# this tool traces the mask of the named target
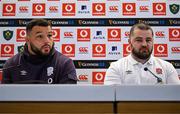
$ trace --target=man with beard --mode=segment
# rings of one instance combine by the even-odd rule
[[[159,84],[157,83],[166,84],[180,84],[180,80],[179,80],[177,72],[173,66],[173,65],[168,62],[153,56],[152,55],[154,41],[153,36],[153,32],[152,28],[148,25],[141,23],[137,24],[136,24],[131,28],[130,33],[129,40],[128,40],[131,51],[130,55],[126,57],[122,58],[115,62],[112,62],[106,73],[104,84],[108,85],[115,84]]]
[[[77,83],[77,79],[75,67],[72,60],[59,52],[54,48],[53,36],[51,23],[46,20],[42,19],[34,19],[29,22],[26,27],[26,42],[24,46],[24,51],[17,54],[13,57],[6,61],[6,62],[3,68],[3,76],[2,83],[25,84],[35,84],[33,83],[40,84],[75,84]]]

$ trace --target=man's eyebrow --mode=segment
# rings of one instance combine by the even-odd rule
[[[136,37],[133,39],[142,39],[142,37]]]
[[[41,31],[37,31],[35,34],[43,33]]]

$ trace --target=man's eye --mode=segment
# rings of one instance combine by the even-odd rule
[[[43,36],[41,35],[36,36],[39,38],[43,38]]]
[[[49,33],[48,38],[51,38],[52,36],[52,34],[50,34]]]
[[[142,40],[141,40],[137,40],[135,41],[142,42]]]
[[[151,42],[151,40],[146,40],[146,42]]]

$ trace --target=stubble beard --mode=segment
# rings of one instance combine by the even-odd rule
[[[49,55],[52,50],[52,47],[54,46],[54,42],[53,45],[50,50],[49,53],[43,53],[40,48],[39,50],[34,44],[30,43],[30,47],[33,53],[34,52],[37,56],[41,56],[44,57]]]
[[[142,51],[141,53],[141,49],[146,48],[148,47],[143,47],[139,50],[136,50],[133,46],[132,53],[133,55],[138,58],[144,60],[148,59],[150,57],[152,53],[153,48],[150,50],[146,49],[149,51]]]

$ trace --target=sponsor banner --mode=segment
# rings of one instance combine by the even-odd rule
[[[5,64],[6,60],[0,60],[0,69],[2,69],[4,64]]]
[[[0,57],[10,57],[14,56],[14,44],[1,44],[1,48]]]
[[[83,18],[70,18],[72,19],[65,18],[53,19],[45,18],[48,20],[52,23],[52,26],[131,26],[135,24],[136,23],[143,23],[148,24],[152,26],[180,26],[180,18],[164,18],[160,19],[156,18],[98,18],[94,19],[94,18],[87,19]],[[9,26],[13,27],[26,26],[27,22],[31,20],[32,19],[11,19],[5,18],[7,19],[0,19],[0,26],[3,27]]]
[[[105,73],[107,72],[103,72],[97,71],[99,72],[95,71],[93,72],[92,73],[92,84],[104,84]]]
[[[117,61],[115,60],[74,60],[74,64],[77,69],[105,69],[109,67],[111,62]]]
[[[176,69],[180,69],[180,60],[165,60],[171,63]]]
[[[154,56],[157,57],[168,57],[168,45],[166,44],[154,44]]]

